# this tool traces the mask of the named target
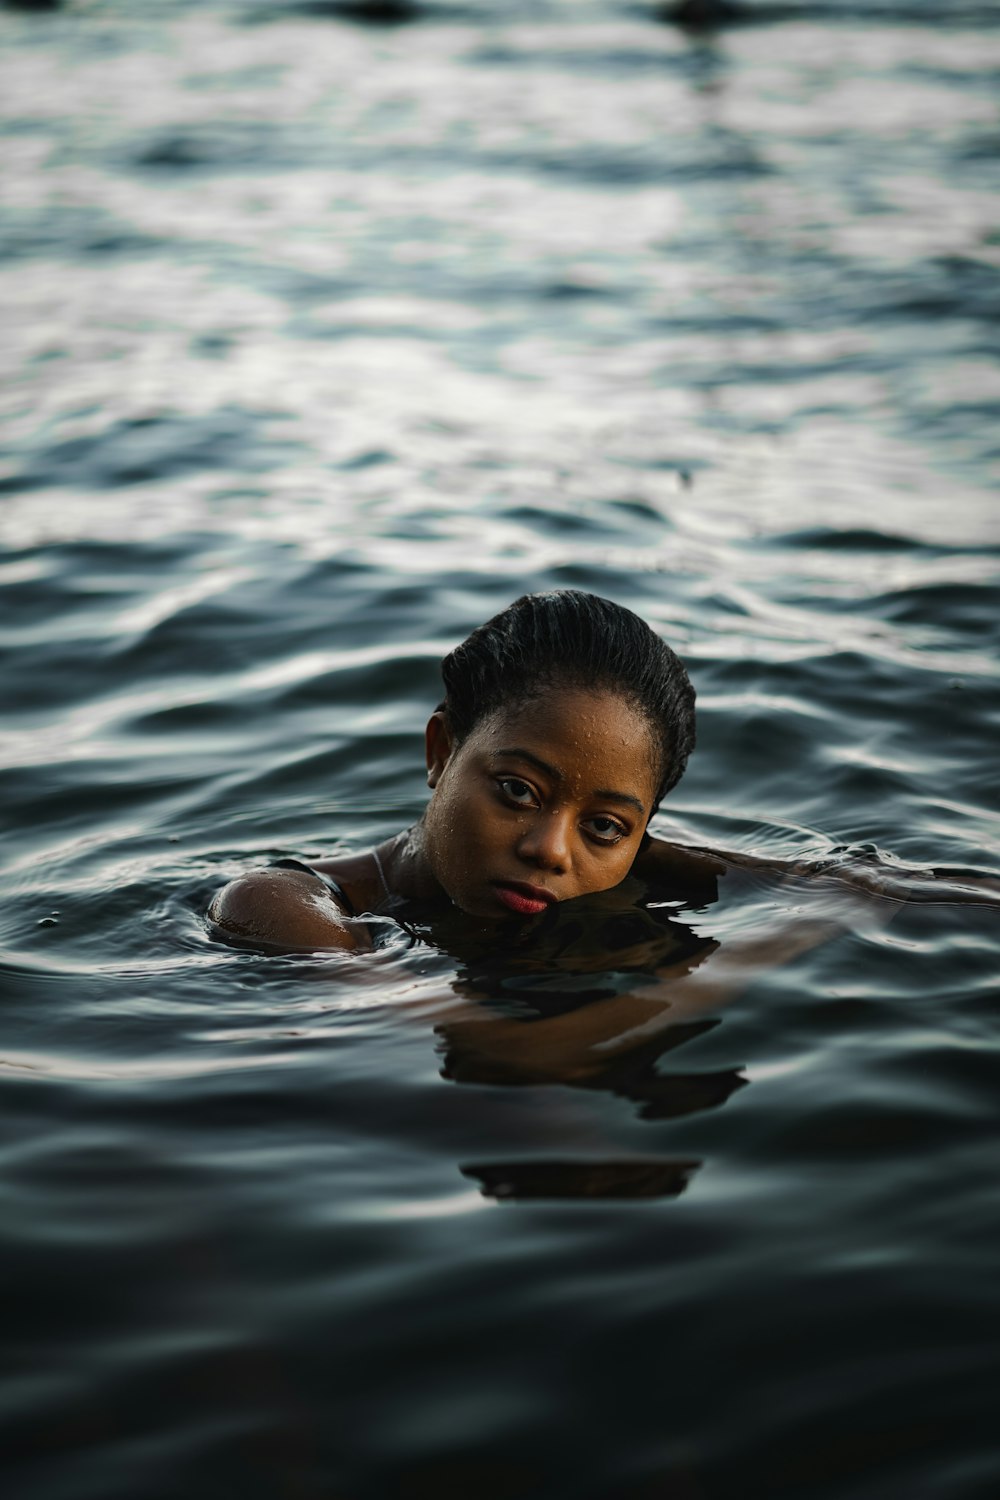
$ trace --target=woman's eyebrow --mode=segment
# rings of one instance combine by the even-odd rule
[[[562,772],[532,752],[522,747],[504,747],[495,752],[498,757],[509,757],[523,759],[534,765],[553,781],[559,783],[564,782],[565,778]],[[597,789],[592,795],[598,799],[612,800],[632,806],[640,816],[646,816],[646,809],[641,801],[633,795],[611,789]]]
[[[561,782],[565,779],[562,773],[556,768],[532,752],[521,747],[504,747],[495,752],[498,757],[505,757],[518,758],[528,761],[554,781]]]
[[[605,800],[612,800],[626,804],[635,809],[638,814],[643,817],[648,816],[646,809],[641,801],[633,795],[611,789],[598,789],[593,793],[594,799]]]

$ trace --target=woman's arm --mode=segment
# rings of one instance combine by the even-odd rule
[[[900,902],[983,904],[1000,908],[1000,879],[951,867],[911,868],[887,862],[868,847],[839,849],[830,855],[813,859],[787,860],[761,857],[737,851],[720,851],[694,846],[679,846],[657,838],[650,838],[635,862],[634,871],[642,878],[696,894],[690,904],[700,904],[696,898],[697,890],[733,870],[745,869],[779,877],[809,881],[827,880],[867,894]]]
[[[821,861],[779,861],[651,841],[634,867],[637,875],[678,892],[691,906],[714,900],[716,879],[732,870],[749,869],[795,884],[816,908],[813,917],[794,910],[758,937],[730,937],[701,954],[693,967],[689,960],[659,969],[655,977],[624,994],[589,1004],[565,1015],[528,1022],[496,1015],[481,1007],[453,1008],[436,1026],[446,1044],[449,1076],[471,1081],[595,1083],[608,1064],[666,1030],[718,1012],[760,973],[789,961],[839,933],[886,926],[909,901],[985,905],[1000,909],[1000,881],[957,869],[912,870],[891,866],[864,850]]]

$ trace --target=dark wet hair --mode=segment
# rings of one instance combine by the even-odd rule
[[[442,660],[441,671],[447,693],[443,706],[451,733],[460,744],[481,720],[502,706],[519,705],[555,686],[607,689],[618,693],[647,719],[660,753],[658,802],[679,781],[695,742],[694,691],[681,660],[640,617],[621,605],[589,593],[567,590],[525,595],[471,633],[466,640]]]

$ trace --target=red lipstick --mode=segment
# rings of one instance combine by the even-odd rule
[[[499,899],[510,909],[521,915],[529,916],[538,915],[557,899],[552,893],[544,889],[520,882],[494,882],[494,888]]]

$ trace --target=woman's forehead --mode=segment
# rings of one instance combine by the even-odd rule
[[[553,688],[522,703],[503,705],[481,722],[472,736],[484,753],[497,754],[522,751],[552,770],[561,779],[587,783],[591,789],[616,789],[637,797],[648,809],[654,798],[659,782],[658,751],[648,720],[629,700],[611,689]]]

